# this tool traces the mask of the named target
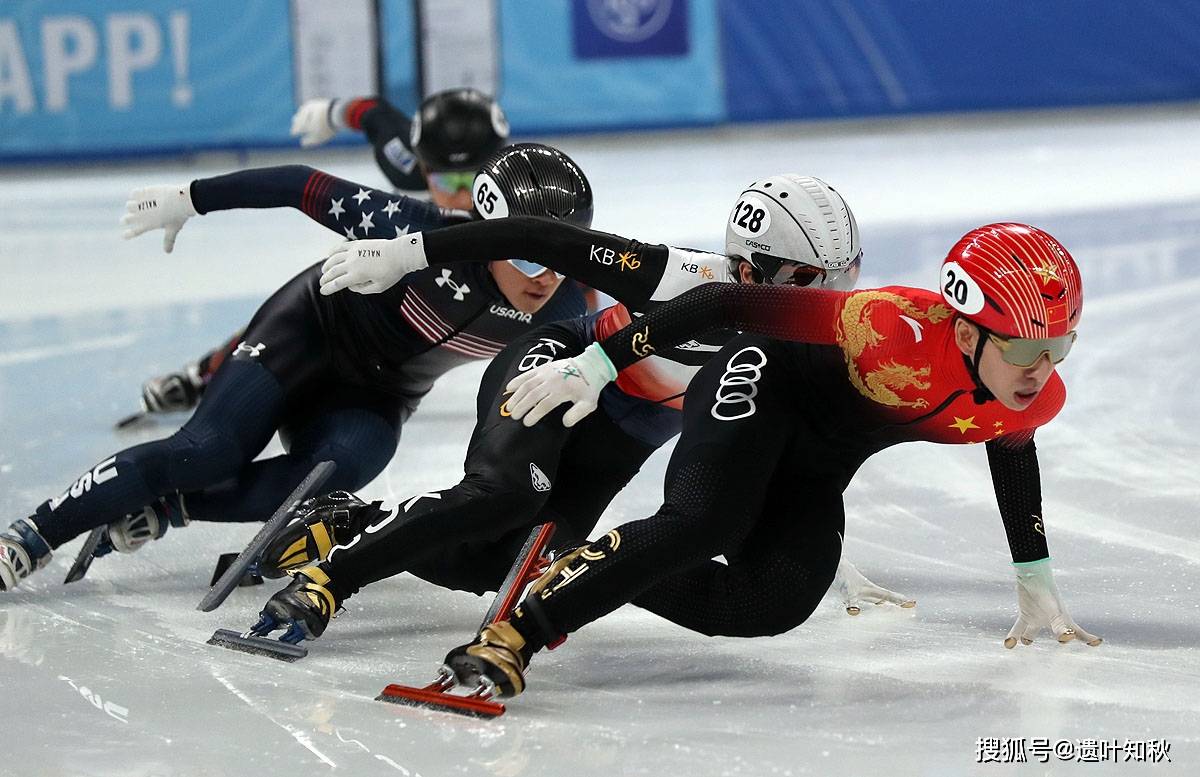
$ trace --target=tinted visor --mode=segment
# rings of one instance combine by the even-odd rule
[[[782,258],[756,252],[751,254],[753,264],[762,274],[764,283],[774,285],[815,286],[820,286],[824,281],[826,273],[823,268]]]
[[[988,337],[998,348],[1004,361],[1015,366],[1026,368],[1031,367],[1039,361],[1044,353],[1048,355],[1052,363],[1057,364],[1065,359],[1077,337],[1077,333],[1072,331],[1058,337],[1033,339],[1012,337],[1008,338],[989,332]]]
[[[861,251],[845,269],[831,273],[820,267],[759,253],[752,253],[753,263],[762,271],[766,283],[774,285],[789,285],[807,287],[825,287],[838,290],[847,291],[854,288],[860,271],[862,254]]]
[[[441,172],[429,172],[427,176],[430,185],[444,192],[453,193],[463,190],[470,190],[476,175],[474,171],[445,171]]]
[[[542,265],[527,260],[509,259],[509,264],[516,268],[526,276],[530,278],[537,277],[550,269]],[[562,274],[555,272],[556,277],[563,278]]]

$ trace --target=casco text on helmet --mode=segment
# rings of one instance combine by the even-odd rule
[[[1003,336],[1034,339],[1059,337],[1075,329],[1082,313],[1082,283],[1077,264],[1062,245],[1044,230],[1020,223],[994,223],[967,232],[950,250],[941,267],[940,290],[945,301],[968,320],[989,331]]]
[[[847,272],[856,275],[861,252],[858,228],[852,212],[842,196],[820,179],[792,174],[781,174],[757,181],[742,192],[729,216],[726,231],[726,255],[747,260],[761,272],[761,258],[766,257],[809,265],[825,271],[824,286],[853,287],[853,278],[846,278]]]
[[[410,133],[410,147],[427,170],[432,172],[455,171],[473,171],[490,155],[505,143],[509,134],[509,124],[499,105],[490,97],[475,89],[462,88],[438,92],[424,99],[413,118]]]
[[[584,227],[590,227],[593,213],[593,198],[590,184],[580,167],[565,153],[555,148],[537,143],[519,143],[500,149],[484,162],[476,175],[472,189],[474,207],[483,218],[488,219],[510,216],[537,216],[553,218]]]

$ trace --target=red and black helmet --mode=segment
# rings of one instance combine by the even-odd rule
[[[1082,284],[1078,268],[1072,257],[1056,239],[1040,228],[1018,223],[994,223],[967,232],[950,250],[942,264],[940,288],[947,303],[970,321],[990,332],[1009,338],[1041,339],[1062,337],[1077,328],[1082,308]]]

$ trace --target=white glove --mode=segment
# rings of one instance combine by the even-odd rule
[[[1048,558],[1037,562],[1016,564],[1019,613],[1017,620],[1004,641],[1004,647],[1012,649],[1019,639],[1025,645],[1031,644],[1035,635],[1043,628],[1050,627],[1061,644],[1077,639],[1091,646],[1100,645],[1102,639],[1083,630],[1071,618],[1062,602],[1054,581]]]
[[[323,295],[329,295],[346,288],[361,294],[381,293],[397,283],[408,273],[429,267],[423,247],[423,235],[419,232],[392,239],[376,239],[349,241],[336,247],[323,263],[319,289]]]
[[[323,144],[333,138],[344,125],[341,115],[342,110],[341,101],[328,99],[311,99],[305,101],[298,109],[292,119],[290,136],[300,136],[301,147],[310,147]]]
[[[843,558],[839,563],[835,577],[831,587],[842,599],[848,614],[857,615],[861,612],[862,606],[867,603],[878,605],[885,603],[893,604],[906,609],[915,607],[916,601],[910,597],[895,592],[877,585],[864,576],[852,563]]]
[[[119,222],[126,227],[122,237],[127,240],[153,229],[164,229],[163,249],[166,253],[172,252],[177,234],[189,217],[198,215],[190,196],[190,183],[179,186],[160,185],[136,189],[132,191],[126,203],[126,211]]]
[[[599,395],[604,386],[616,378],[617,372],[599,343],[591,343],[578,356],[546,363],[516,376],[506,385],[506,391],[513,393],[506,403],[509,414],[515,419],[523,419],[525,427],[531,427],[560,404],[567,402],[572,404],[563,417],[564,426],[571,427],[596,408]]]

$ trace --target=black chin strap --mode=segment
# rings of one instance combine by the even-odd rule
[[[988,333],[984,328],[976,325],[979,335],[972,359],[968,360],[964,354],[963,358],[975,385],[972,395],[974,401],[978,406],[995,399],[994,394],[985,387],[979,375],[979,366]]]

